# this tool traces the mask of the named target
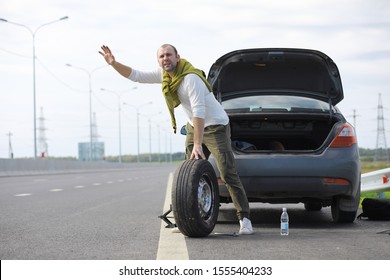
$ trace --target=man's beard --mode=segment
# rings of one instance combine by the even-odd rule
[[[175,64],[171,64],[164,66],[164,70],[168,72],[172,72],[175,71],[176,67],[177,67],[177,63]]]

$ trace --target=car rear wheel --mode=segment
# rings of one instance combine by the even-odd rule
[[[342,211],[339,206],[338,201],[340,200],[336,199],[333,203],[331,207],[332,217],[334,221],[334,222],[341,223],[353,223],[356,217],[357,211],[347,212],[349,211]]]
[[[217,178],[214,170],[211,164],[206,160],[186,160],[176,169],[172,187],[172,209],[176,224],[181,232],[188,237],[204,237],[210,234],[214,228],[218,217],[219,207],[219,198]]]
[[[338,197],[334,197],[331,207],[332,217],[334,221],[334,222],[343,223],[351,223],[355,221],[357,212],[359,206],[360,200],[360,186],[359,184],[359,189],[355,197],[354,198],[349,200]],[[347,207],[353,209],[353,211],[347,211],[341,210]]]

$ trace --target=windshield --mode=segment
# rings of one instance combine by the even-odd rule
[[[300,112],[329,112],[329,105],[325,102],[318,100],[304,97],[296,96],[274,95],[270,96],[266,95],[264,96],[247,96],[226,100],[222,102],[222,105],[227,112],[259,112],[263,111]]]

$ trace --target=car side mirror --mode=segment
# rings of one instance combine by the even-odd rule
[[[185,125],[183,126],[182,127],[180,131],[181,134],[183,135],[187,135],[186,126]]]

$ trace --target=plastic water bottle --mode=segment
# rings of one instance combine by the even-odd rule
[[[289,235],[289,217],[287,212],[287,208],[283,208],[283,211],[281,215],[281,232],[280,230],[281,235]]]

